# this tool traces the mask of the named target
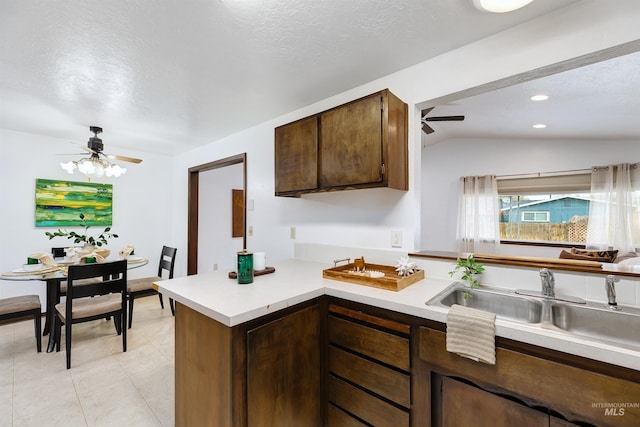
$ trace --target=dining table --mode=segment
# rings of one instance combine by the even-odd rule
[[[60,302],[61,282],[67,279],[67,268],[74,263],[66,260],[65,258],[54,258],[54,265],[37,264],[34,270],[28,270],[23,267],[15,269],[11,271],[0,274],[0,279],[4,280],[21,281],[30,281],[37,280],[46,282],[46,295],[45,324],[43,330],[43,335],[48,335],[47,353],[52,352],[55,346],[55,342],[52,331],[55,319],[55,305]],[[149,263],[147,258],[136,256],[127,256],[127,269],[139,268]],[[107,258],[103,262],[115,261]]]

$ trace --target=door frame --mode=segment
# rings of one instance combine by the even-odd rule
[[[246,217],[246,192],[247,170],[247,152],[189,168],[188,173],[188,230],[187,253],[187,275],[197,274],[198,258],[198,223],[199,201],[199,174],[202,172],[243,163],[243,190],[244,194],[243,237],[243,249],[247,248]]]

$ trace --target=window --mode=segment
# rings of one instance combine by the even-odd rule
[[[523,211],[522,214],[522,221],[525,222],[549,222],[549,213],[548,211],[544,212],[535,212]]]
[[[498,187],[500,211],[500,233],[501,241],[510,241],[576,245],[584,245],[586,241],[589,211],[590,185],[590,174],[586,174],[507,179],[498,180]]]

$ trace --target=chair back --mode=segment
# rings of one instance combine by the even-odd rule
[[[174,273],[175,257],[176,259],[177,248],[167,247],[169,246],[163,246],[161,254],[157,276],[162,278],[162,274],[163,270],[168,271],[169,277],[168,275],[169,280],[173,278]]]
[[[69,266],[67,278],[67,308],[70,310],[72,299],[91,296],[104,295],[112,293],[122,293],[124,301],[126,297],[127,271],[127,260],[120,260],[112,262],[77,265]],[[102,282],[92,283],[84,283],[81,285],[74,286],[74,281],[97,277],[102,278]]]

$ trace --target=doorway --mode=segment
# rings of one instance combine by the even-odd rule
[[[242,247],[246,248],[246,173],[246,153],[236,155],[190,168],[188,169],[188,231],[187,254],[187,275],[198,274],[199,223],[200,196],[200,173],[234,165],[242,164],[242,189],[243,193],[242,202]],[[232,225],[228,224],[231,230]]]

